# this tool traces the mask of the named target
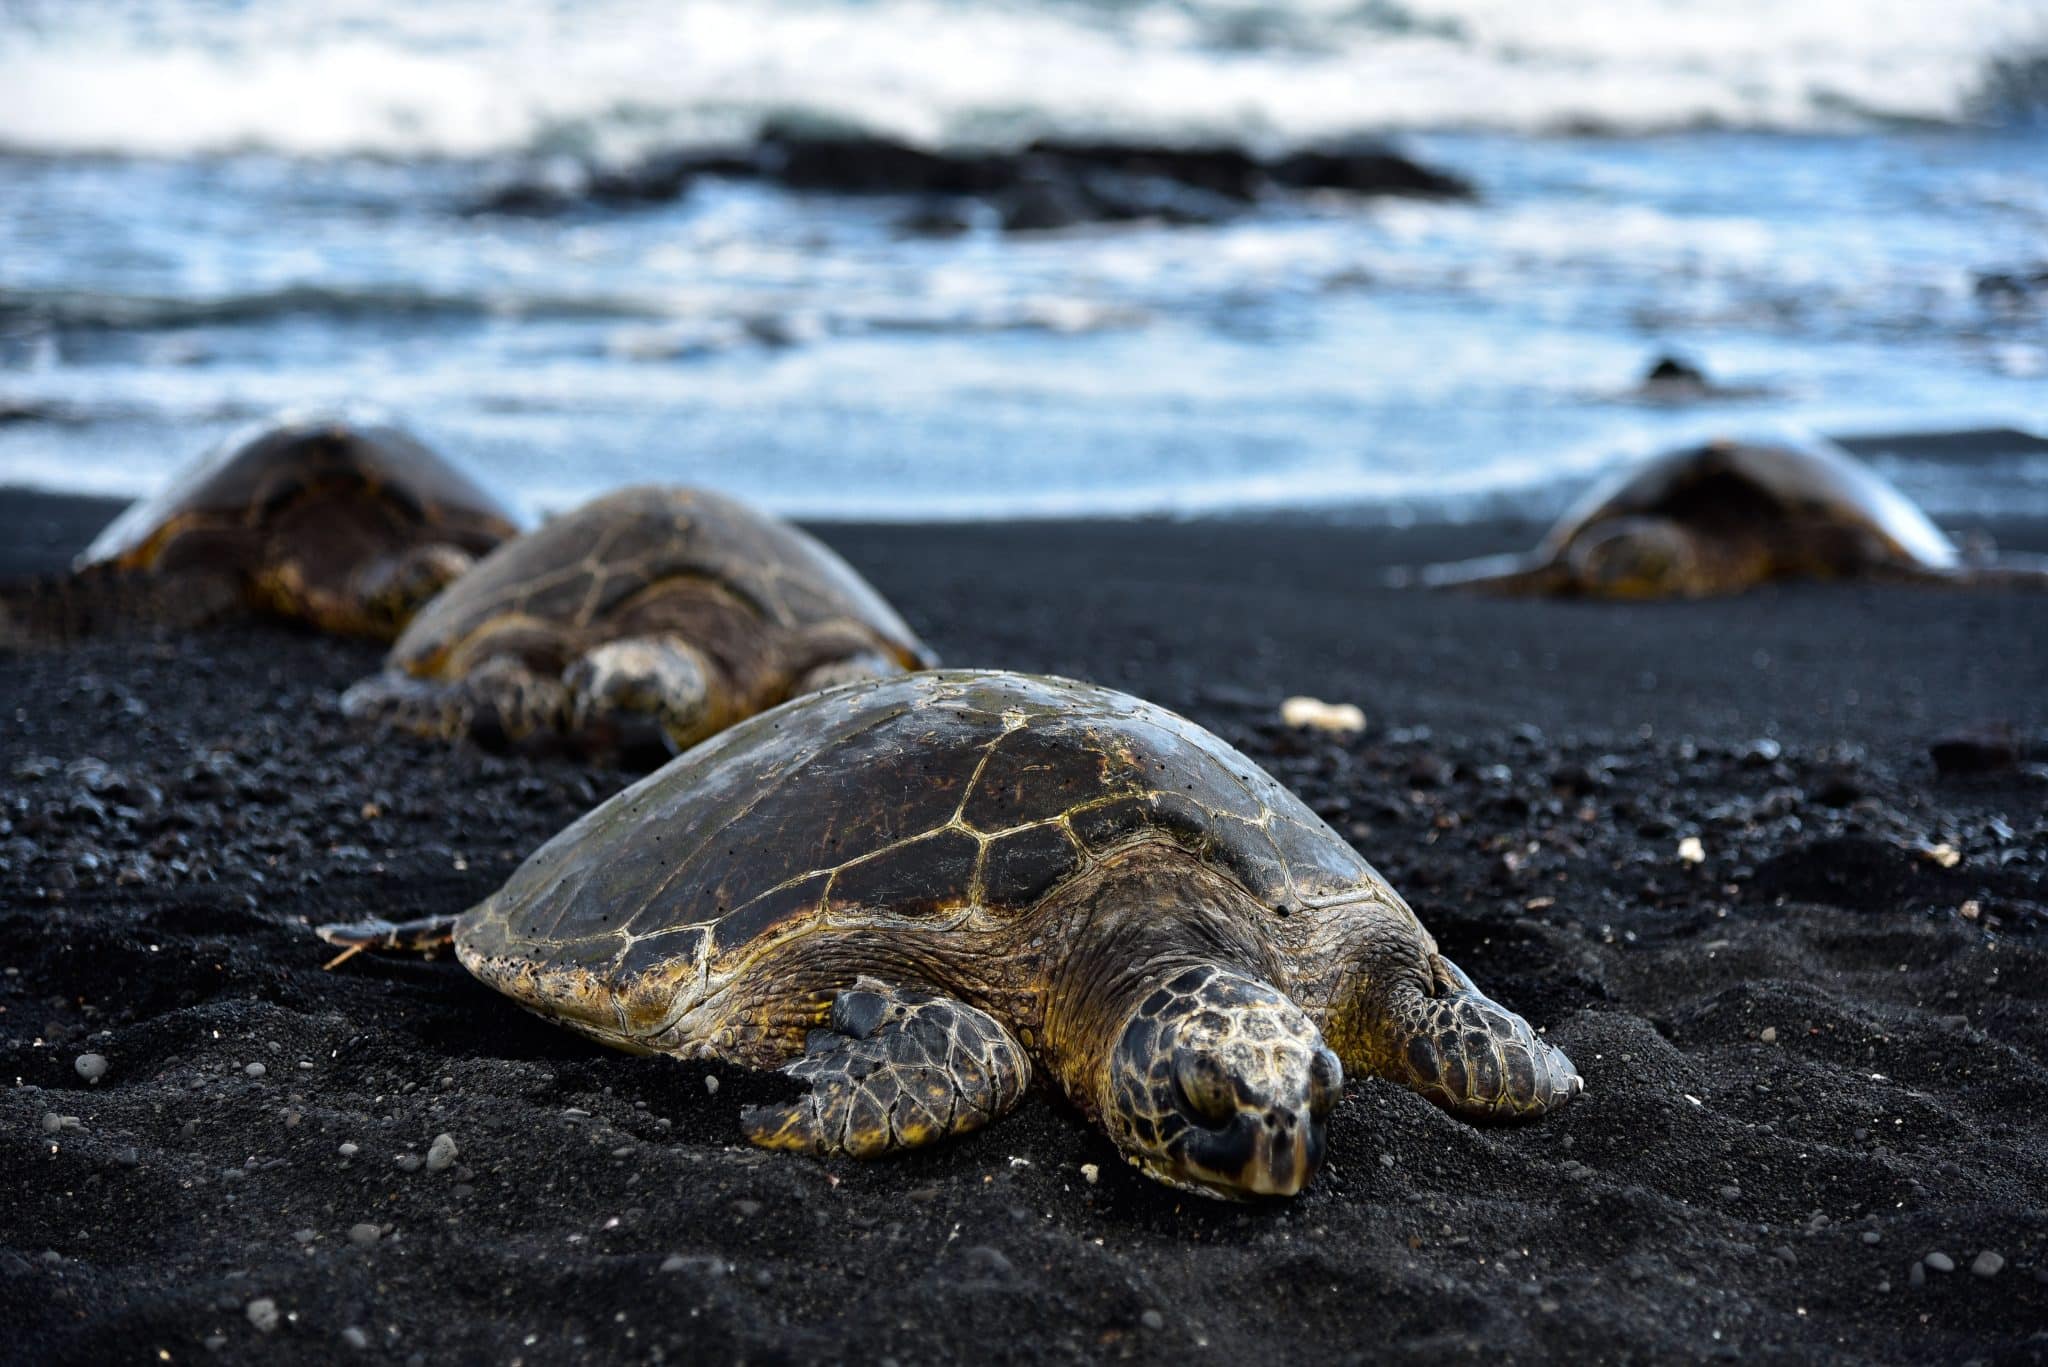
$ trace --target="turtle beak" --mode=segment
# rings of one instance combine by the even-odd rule
[[[1291,1197],[1304,1189],[1319,1168],[1325,1148],[1324,1123],[1304,1110],[1274,1107],[1261,1111],[1247,1108],[1219,1127],[1190,1136],[1185,1155],[1195,1177],[1230,1194],[1257,1197]]]
[[[1319,1167],[1325,1151],[1325,1120],[1341,1087],[1341,1066],[1328,1048],[1317,1048],[1305,1085],[1301,1079],[1265,1079],[1267,1086],[1247,1086],[1245,1080],[1215,1078],[1213,1060],[1190,1052],[1177,1056],[1175,1070],[1182,1113],[1193,1122],[1181,1153],[1190,1177],[1233,1196],[1288,1197],[1303,1191]]]

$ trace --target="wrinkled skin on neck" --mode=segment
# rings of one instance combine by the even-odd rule
[[[1191,871],[1183,857],[1138,849],[1071,890],[1069,949],[1055,966],[1044,1031],[1053,1075],[1077,1107],[1100,1123],[1133,1165],[1169,1185],[1224,1197],[1289,1196],[1304,1188],[1323,1159],[1325,1119],[1342,1093],[1343,1069],[1306,1014],[1271,984],[1281,976],[1245,934],[1223,880]]]

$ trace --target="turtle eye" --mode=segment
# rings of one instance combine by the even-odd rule
[[[1341,1097],[1343,1086],[1343,1072],[1341,1063],[1335,1054],[1326,1047],[1316,1051],[1310,1067],[1309,1105],[1310,1115],[1319,1118],[1326,1116]]]
[[[1229,1120],[1238,1110],[1236,1087],[1224,1067],[1213,1054],[1182,1048],[1176,1051],[1174,1059],[1174,1076],[1179,1099],[1184,1107],[1195,1115],[1213,1121]]]

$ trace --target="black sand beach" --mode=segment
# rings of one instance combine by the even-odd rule
[[[39,1364],[163,1361],[696,1362],[1707,1360],[2030,1362],[2048,1357],[2048,596],[1799,585],[1701,605],[1514,604],[1376,588],[1380,567],[1526,546],[1531,527],[1379,529],[1305,520],[821,528],[952,663],[1071,673],[1151,696],[1242,745],[1367,853],[1480,985],[1548,1030],[1586,1073],[1587,1094],[1540,1126],[1473,1130],[1387,1083],[1354,1082],[1333,1121],[1330,1160],[1305,1197],[1272,1209],[1180,1197],[1122,1168],[1108,1142],[1042,1097],[981,1136],[896,1162],[822,1163],[749,1151],[737,1138],[738,1105],[783,1091],[776,1080],[608,1053],[525,1015],[450,964],[357,960],[330,974],[309,922],[460,909],[625,775],[361,735],[337,714],[335,692],[375,665],[376,648],[261,626],[0,658],[0,1072],[0,1359]],[[18,492],[0,494],[0,579],[60,568],[114,505]],[[1348,738],[1282,730],[1275,708],[1295,692],[1360,704],[1370,728]],[[1931,741],[2003,726],[1987,773],[1938,773]],[[2048,551],[2048,525],[1998,526],[2005,547]]]

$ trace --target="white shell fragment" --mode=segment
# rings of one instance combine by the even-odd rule
[[[1347,703],[1330,703],[1310,696],[1296,695],[1283,700],[1280,709],[1280,718],[1286,726],[1352,734],[1366,728],[1366,716],[1358,706]]]

